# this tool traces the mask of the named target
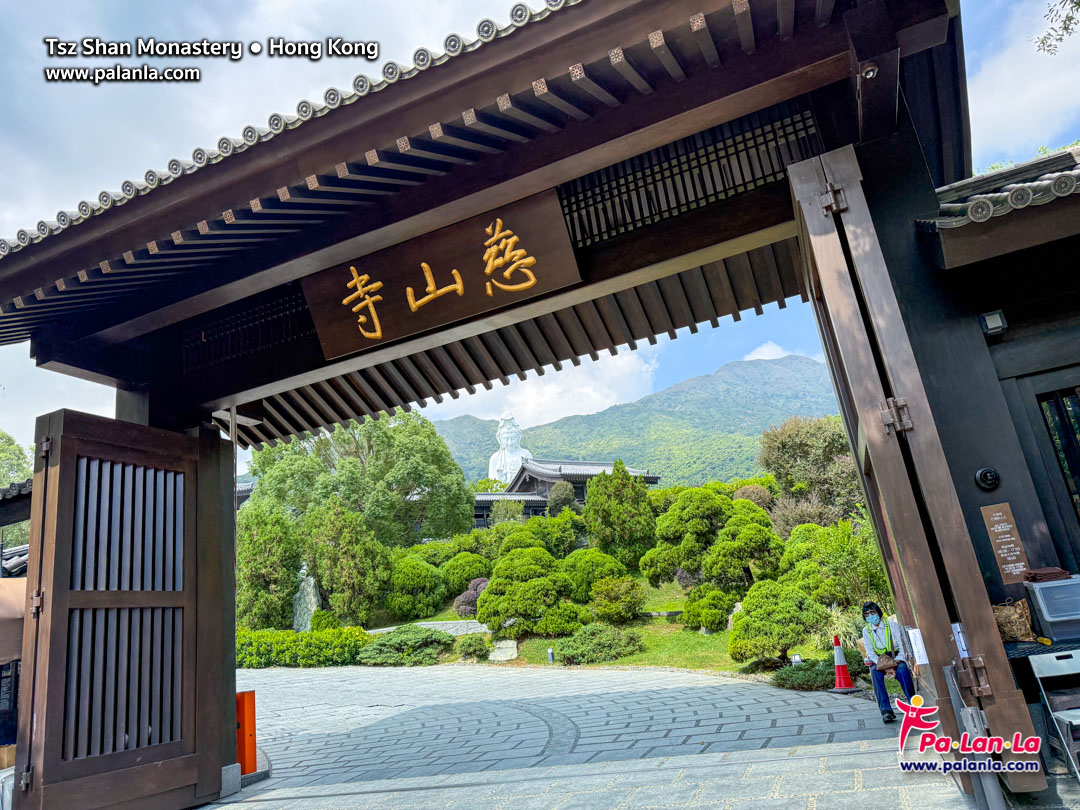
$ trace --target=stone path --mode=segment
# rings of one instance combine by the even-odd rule
[[[973,807],[947,777],[903,774],[896,766],[895,727],[884,727],[873,703],[825,693],[798,693],[707,674],[645,670],[577,670],[459,666],[414,668],[238,671],[238,688],[256,690],[258,740],[273,762],[273,777],[218,803],[231,808],[453,808],[505,808],[728,807]]]
[[[418,622],[417,625],[443,631],[455,636],[489,632],[488,626],[474,620],[456,620],[440,622]],[[398,629],[399,625],[368,630],[368,634],[380,634],[389,632]]]

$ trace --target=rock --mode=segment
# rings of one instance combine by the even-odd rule
[[[740,612],[742,608],[742,604],[741,601],[736,603],[728,619],[727,628],[730,632],[733,628],[734,617],[736,613]]]
[[[493,648],[489,654],[488,660],[494,662],[502,662],[516,659],[518,654],[517,642],[513,639],[496,641]]]
[[[315,611],[321,608],[321,603],[317,586],[313,577],[306,576],[301,579],[299,588],[293,600],[293,629],[298,632],[308,632],[311,628],[311,620]]]
[[[705,627],[699,627],[699,634],[705,636],[714,634],[714,631]]]

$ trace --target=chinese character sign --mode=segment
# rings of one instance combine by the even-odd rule
[[[490,212],[305,278],[302,285],[327,360],[515,303],[581,281],[555,192],[545,192],[494,212]]]

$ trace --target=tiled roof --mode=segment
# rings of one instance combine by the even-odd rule
[[[615,462],[599,462],[556,460],[538,459],[534,458],[523,460],[523,469],[527,472],[531,472],[544,476],[586,476],[590,477],[605,473],[611,474]],[[632,476],[650,476],[649,470],[641,470],[627,467],[627,472]]]
[[[74,211],[62,210],[51,220],[40,220],[33,229],[20,229],[14,238],[0,238],[0,259],[72,226],[170,183],[179,177],[190,174],[272,139],[287,130],[295,129],[311,119],[321,117],[340,107],[349,105],[372,93],[378,92],[462,54],[474,51],[486,43],[509,35],[531,22],[542,20],[561,8],[578,4],[582,0],[545,0],[543,8],[535,12],[524,3],[517,3],[510,9],[510,24],[501,27],[491,19],[480,20],[476,29],[476,39],[469,40],[457,34],[448,34],[443,43],[444,53],[437,55],[425,48],[416,49],[412,57],[412,65],[408,67],[389,61],[383,65],[380,78],[374,79],[359,73],[344,92],[332,86],[325,91],[321,103],[302,99],[297,105],[295,115],[276,113],[269,116],[266,126],[250,124],[243,128],[239,137],[224,136],[217,141],[216,148],[195,148],[189,161],[174,157],[164,170],[147,169],[141,181],[124,180],[118,191],[103,190],[94,201],[80,201]]]
[[[29,478],[24,481],[19,481],[13,482],[5,487],[0,487],[0,499],[13,498],[24,495],[30,495],[32,488],[32,478]]]
[[[937,214],[921,218],[917,222],[921,229],[930,231],[960,227],[984,222],[1020,209],[1047,204],[1064,197],[1080,193],[1080,148],[1064,151],[937,189],[939,208]]]
[[[29,545],[26,544],[3,549],[2,560],[2,564],[5,571],[4,576],[12,577],[25,576],[28,561],[29,551]]]

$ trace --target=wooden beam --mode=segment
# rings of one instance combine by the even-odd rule
[[[692,35],[705,61],[710,68],[717,68],[721,62],[719,54],[717,50],[704,13],[699,11],[691,17],[690,22]]]
[[[504,151],[503,145],[497,141],[477,133],[447,124],[438,122],[429,126],[429,133],[433,142],[437,144],[490,154],[496,154]]]
[[[637,91],[644,94],[652,93],[653,89],[644,76],[635,69],[626,58],[623,49],[615,46],[609,53],[609,61],[612,67]]]
[[[460,165],[471,165],[476,162],[476,157],[472,152],[438,144],[433,141],[420,138],[413,139],[403,135],[396,140],[396,145],[400,154],[433,160],[439,162]]]
[[[846,12],[843,18],[850,42],[853,80],[858,112],[859,137],[862,143],[892,133],[896,129],[899,95],[899,66],[900,50],[893,25],[883,0],[873,0],[859,5]]]
[[[783,39],[790,39],[793,35],[794,31],[795,13],[795,0],[776,0],[777,16],[778,36]]]
[[[816,0],[815,15],[815,22],[820,27],[824,27],[830,24],[835,4],[835,0]]]
[[[497,107],[500,113],[514,120],[533,128],[547,132],[557,132],[561,127],[549,120],[540,116],[538,112],[528,110],[519,104],[515,105],[509,93],[497,97]]]
[[[749,0],[731,0],[732,8],[742,50],[747,54],[754,54],[756,50],[756,44],[752,18],[749,4]]]
[[[570,67],[569,73],[574,86],[582,90],[609,107],[617,107],[620,102],[606,90],[589,77],[583,64],[579,63]]]
[[[537,100],[579,121],[587,120],[589,116],[587,112],[563,97],[550,87],[545,78],[539,78],[532,83],[534,94]]]
[[[496,116],[488,114],[474,108],[470,108],[462,113],[462,119],[467,129],[497,138],[519,143],[527,143],[533,139],[521,132],[520,128],[509,122]]]
[[[686,76],[676,57],[667,43],[662,30],[656,30],[649,34],[649,42],[651,51],[670,76],[677,81],[684,81]]]
[[[445,175],[450,169],[446,164],[417,157],[375,149],[370,149],[364,155],[368,167],[391,170],[397,173],[408,175],[433,176]],[[381,175],[375,175],[374,180]]]

